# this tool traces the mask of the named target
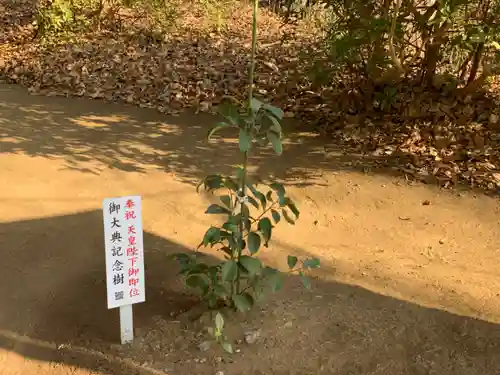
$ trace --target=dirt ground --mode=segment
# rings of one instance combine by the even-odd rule
[[[283,158],[264,153],[254,155],[253,175],[263,177],[271,175],[283,180],[303,212],[297,227],[278,225],[274,246],[262,252],[262,258],[274,266],[285,266],[287,253],[321,257],[322,266],[310,292],[302,289],[298,280],[289,276],[285,288],[247,316],[234,316],[231,328],[239,352],[229,357],[215,346],[204,352],[198,346],[206,339],[202,321],[187,324],[182,318],[195,303],[179,282],[176,265],[165,258],[168,253],[194,250],[212,219],[202,214],[211,198],[196,193],[193,182],[219,166],[224,170],[237,163],[235,140],[206,142],[204,136],[213,118],[199,115],[168,117],[153,111],[84,100],[30,96],[22,88],[0,85],[0,201],[2,205],[0,220],[0,276],[0,373],[4,375],[31,374],[43,375],[138,374],[200,375],[273,374],[397,375],[406,374],[481,375],[500,374],[500,202],[479,192],[439,190],[428,185],[411,184],[382,170],[371,169],[371,162],[355,155],[346,156],[313,135],[298,130],[290,132]],[[106,309],[101,201],[105,197],[139,193],[144,199],[144,236],[146,252],[147,302],[135,307],[136,343],[127,347],[118,346],[118,311]],[[260,332],[255,344],[240,343],[246,330]]]

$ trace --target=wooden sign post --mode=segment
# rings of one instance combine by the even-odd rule
[[[132,304],[145,302],[145,287],[144,258],[141,196],[128,196],[126,197],[110,198],[104,199],[103,204],[107,291],[107,303],[108,309],[120,307],[120,318],[121,340],[122,344],[132,342],[134,337]]]

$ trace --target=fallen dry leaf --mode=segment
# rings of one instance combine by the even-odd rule
[[[24,85],[34,94],[80,96],[113,101],[120,101],[177,115],[187,107],[202,112],[212,112],[217,104],[229,98],[239,101],[246,100],[247,76],[252,19],[250,6],[239,4],[230,14],[221,30],[207,29],[207,13],[194,3],[181,10],[174,27],[166,33],[157,33],[151,27],[152,21],[146,10],[116,9],[99,28],[82,31],[72,39],[56,38],[34,38],[33,9],[29,2],[21,0],[7,4],[0,18],[0,80]],[[311,28],[283,24],[276,16],[264,10],[260,14],[258,63],[256,67],[255,90],[259,97],[283,108],[286,118],[293,117],[331,138],[348,153],[362,154],[375,159],[373,167],[398,169],[410,178],[447,187],[462,183],[495,191],[500,189],[500,122],[496,98],[444,96],[439,90],[425,89],[411,82],[403,82],[396,87],[398,93],[392,111],[384,112],[374,99],[374,92],[367,89],[356,77],[337,75],[332,82],[340,82],[339,86],[314,82],[308,77],[312,61],[329,65],[328,56],[323,53],[318,43],[319,37]],[[357,161],[364,169],[367,163]]]

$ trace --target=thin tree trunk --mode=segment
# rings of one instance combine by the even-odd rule
[[[424,82],[428,85],[432,85],[436,73],[437,65],[441,56],[440,50],[442,45],[446,42],[447,37],[446,34],[450,26],[450,22],[446,22],[433,34],[431,43],[427,47],[424,62],[422,76]]]
[[[480,43],[477,47],[474,56],[471,69],[470,72],[467,83],[467,86],[471,85],[475,80],[477,75],[480,64],[481,63],[484,51],[484,43]]]

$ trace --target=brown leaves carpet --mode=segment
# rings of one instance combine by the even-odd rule
[[[227,99],[244,100],[245,94],[251,36],[251,11],[248,7],[229,2],[225,18],[216,22],[195,6],[180,6],[176,23],[165,33],[150,32],[143,16],[118,9],[98,26],[84,28],[75,33],[67,33],[35,39],[34,6],[30,1],[12,1],[0,4],[0,80],[25,86],[33,93],[47,95],[81,96],[123,102],[156,109],[165,113],[179,113],[188,108],[203,112],[212,112],[217,104]],[[258,60],[255,85],[258,96],[284,108],[287,116],[300,119],[304,127],[317,130],[333,137],[346,153],[361,153],[374,159],[376,167],[395,169],[409,178],[448,187],[463,183],[497,193],[500,189],[500,109],[491,92],[474,95],[456,95],[437,90],[425,91],[410,85],[397,86],[397,96],[384,111],[377,110],[377,101],[352,89],[315,85],[309,77],[311,63],[317,57],[311,54],[311,48],[319,36],[309,27],[284,25],[274,14],[261,10],[259,24]]]

